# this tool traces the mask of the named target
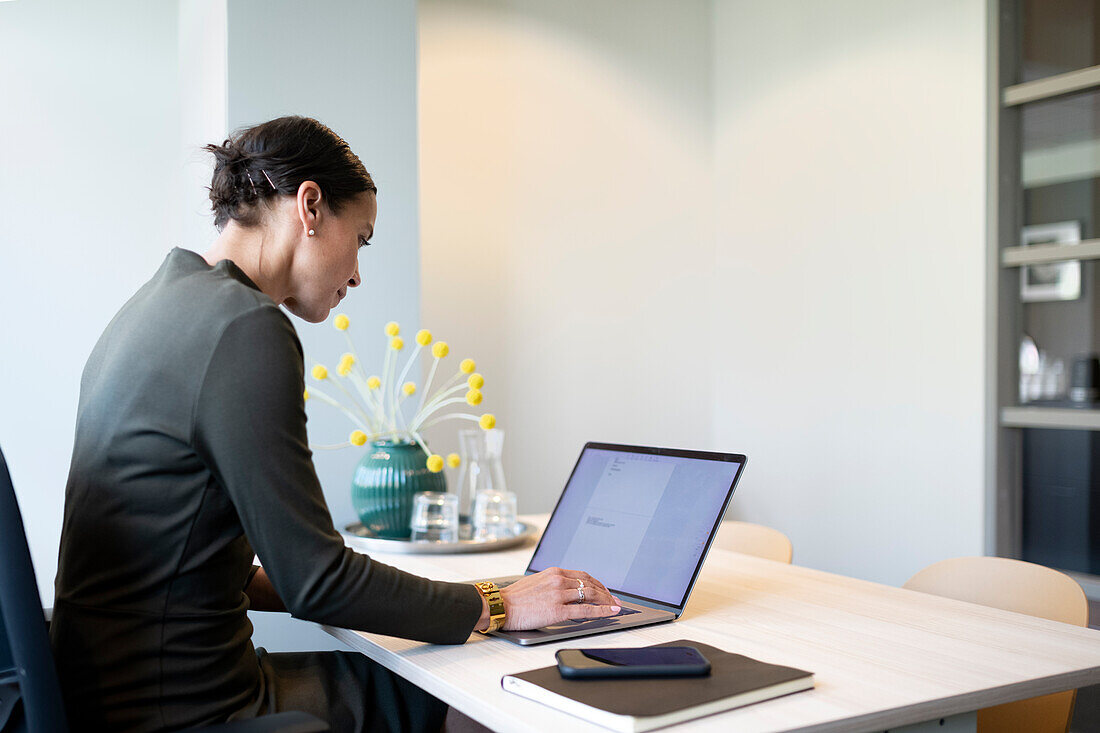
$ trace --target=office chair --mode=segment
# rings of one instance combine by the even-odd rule
[[[763,525],[730,520],[722,522],[716,541],[718,548],[778,561],[789,564],[792,560],[793,550],[792,544],[788,537],[780,531]]]
[[[48,628],[43,612],[20,511],[5,459],[0,450],[0,632],[0,715],[0,733],[64,733],[70,729],[65,714],[59,682],[48,638]],[[327,724],[303,712],[288,712],[205,728],[208,733],[319,733],[329,730]]]
[[[1045,566],[1000,557],[961,557],[937,562],[916,573],[903,587],[913,590],[1080,626],[1087,626],[1089,613],[1088,601],[1081,587],[1069,576]],[[992,733],[1000,731],[1027,731],[1031,733],[1065,733],[1071,721],[1076,689],[978,710],[977,729],[979,733]]]

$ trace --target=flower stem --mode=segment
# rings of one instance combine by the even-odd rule
[[[438,409],[440,401],[449,396],[468,388],[464,383],[453,387],[445,391],[441,389],[426,406],[419,409],[413,421],[414,424],[421,422],[429,415],[433,413]]]
[[[366,424],[358,416],[335,400],[314,387],[310,392],[311,397],[315,397],[321,401],[334,407],[342,411],[363,431],[369,433],[374,432],[373,427]]]
[[[426,454],[431,455],[431,451],[427,447],[420,434],[410,430],[409,434],[414,440],[422,449]]]
[[[353,407],[369,424],[370,421],[367,408],[361,405],[354,395],[346,389],[337,381],[335,379],[330,380],[337,388],[347,396]]]
[[[449,419],[461,419],[472,420],[476,422],[480,422],[480,416],[461,413],[451,413],[438,418],[422,426],[418,426],[417,430],[424,430]]]
[[[430,388],[440,361],[442,359],[435,357],[422,391],[421,397],[416,411],[417,415],[423,407],[428,397]]]
[[[406,424],[404,414],[400,408],[406,397],[403,393],[399,398],[396,398],[395,414],[402,426],[402,431],[407,432],[409,431],[408,425]]]
[[[310,444],[309,448],[314,451],[327,450],[336,450],[350,447],[353,445],[349,440],[342,443],[323,445]]]
[[[466,401],[465,397],[454,398],[436,403],[430,409],[425,411],[421,414],[418,414],[416,420],[414,420],[410,427],[411,430],[416,430],[423,421],[439,410],[448,405],[454,404],[465,403]]]
[[[407,375],[412,365],[417,358],[422,348],[419,343],[417,343],[406,364],[395,384],[393,386],[395,397],[397,394],[397,390],[401,389]]]
[[[376,414],[378,409],[378,401],[372,390],[367,386],[364,378],[359,374],[357,374],[353,367],[353,371],[349,373],[348,377],[356,387],[363,399],[369,411]]]
[[[390,382],[388,378],[391,362],[396,351],[387,343],[387,349],[384,361],[381,379],[380,392],[380,422],[386,423],[388,409],[387,404],[387,400]]]

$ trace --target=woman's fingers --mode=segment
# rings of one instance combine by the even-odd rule
[[[568,619],[572,620],[590,618],[602,618],[615,615],[621,610],[620,607],[612,605],[598,605],[584,603],[586,604],[573,604],[567,607]]]
[[[587,573],[582,572],[578,572],[578,579],[583,581],[586,587],[592,587],[601,591],[610,597],[610,593],[606,587],[599,581]]]
[[[579,604],[612,605],[615,601],[611,594],[601,586],[593,586],[586,584],[585,586],[573,585],[566,588],[560,592],[561,603],[568,604]]]
[[[585,572],[551,568],[521,579],[501,590],[507,610],[506,629],[511,630],[539,628],[568,620],[605,617],[617,614],[621,609],[621,602],[612,596],[603,584]]]
[[[599,605],[614,604],[618,605],[617,601],[603,584],[589,574],[582,571],[562,571],[561,580],[568,588],[572,588],[576,594],[575,598],[568,602],[594,604]]]

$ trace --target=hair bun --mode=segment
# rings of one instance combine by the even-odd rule
[[[213,144],[207,145],[204,149],[214,155],[215,163],[210,189],[210,199],[215,213],[224,212],[229,218],[237,218],[242,209],[250,205],[260,198],[255,188],[254,179],[250,179],[249,167],[252,156],[231,139],[226,139],[221,145]]]
[[[263,203],[280,195],[294,195],[305,180],[313,181],[320,187],[326,204],[335,214],[345,202],[362,192],[378,191],[369,174],[344,140],[314,118],[287,116],[240,130],[220,144],[210,144],[203,148],[214,156],[214,170],[209,190],[216,226],[220,231],[230,219],[245,226],[257,225],[264,216]]]

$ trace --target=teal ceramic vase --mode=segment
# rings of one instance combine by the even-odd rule
[[[365,454],[358,464],[353,474],[351,489],[352,504],[364,527],[375,536],[393,539],[408,539],[410,535],[410,522],[414,494],[423,491],[446,492],[446,484],[443,474],[430,472],[426,466],[427,454],[417,443],[403,441],[379,441],[370,444]]]

